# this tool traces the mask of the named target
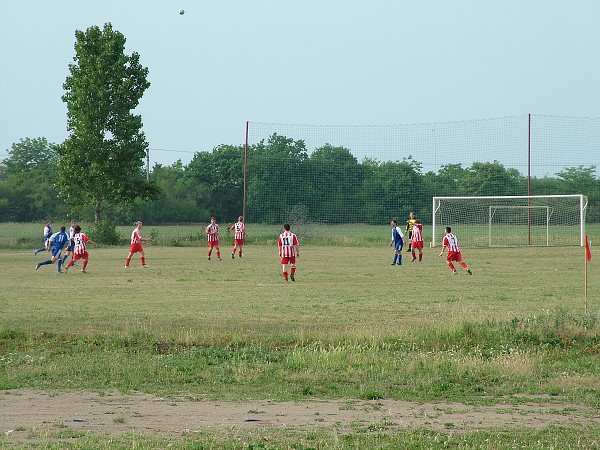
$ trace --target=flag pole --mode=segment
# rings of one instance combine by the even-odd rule
[[[587,247],[584,247],[584,287],[585,309],[585,313],[587,316],[588,312],[588,252]],[[586,244],[587,242],[587,234],[586,236]]]
[[[585,309],[585,313],[588,314],[588,264],[592,257],[589,239],[587,233],[584,238],[584,287]]]

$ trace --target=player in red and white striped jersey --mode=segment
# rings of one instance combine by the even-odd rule
[[[291,265],[290,272],[290,280],[295,282],[296,264],[296,258],[299,257],[299,244],[297,236],[290,231],[290,224],[285,223],[284,226],[284,232],[280,234],[278,239],[279,255],[281,259],[283,277],[285,281],[288,281],[288,265]]]
[[[125,268],[129,267],[131,259],[134,254],[139,252],[141,255],[141,263],[143,268],[147,268],[149,267],[145,262],[145,256],[144,249],[142,243],[150,240],[150,238],[145,238],[141,236],[141,229],[143,225],[142,221],[135,221],[136,228],[132,231],[131,240],[130,251],[126,259]]]
[[[86,243],[88,242],[96,246],[98,245],[83,233],[81,231],[81,227],[77,224],[74,229],[75,233],[73,237],[74,247],[73,260],[72,258],[64,269],[66,273],[70,267],[79,259],[83,259],[83,264],[81,272],[86,273],[86,268],[88,263],[89,255],[87,251]]]
[[[422,260],[423,252],[422,252],[424,244],[422,232],[423,226],[417,218],[411,231],[411,235],[410,240],[411,244],[410,246],[411,250],[412,258],[411,262],[416,260],[416,254],[415,249],[417,249],[419,253],[419,257],[418,258],[420,263]]]
[[[470,276],[472,273],[465,262],[463,262],[461,253],[460,249],[458,245],[458,240],[456,236],[451,232],[451,227],[445,227],[445,235],[443,239],[442,246],[443,244],[442,251],[439,255],[440,258],[443,254],[445,249],[448,249],[447,263],[453,272],[453,274],[457,274],[457,270],[453,264],[453,261],[459,263],[465,270]]]
[[[230,227],[230,230],[235,232],[234,237],[234,246],[232,252],[232,258],[236,258],[235,257],[236,250],[238,250],[238,254],[241,259],[242,257],[242,247],[243,247],[246,235],[244,220],[243,216],[239,216],[238,220],[235,224]]]
[[[217,257],[220,262],[221,260],[219,244],[219,227],[216,221],[215,217],[211,217],[211,223],[207,226],[205,231],[208,237],[208,248],[209,246],[208,255],[208,260],[210,260],[213,247],[215,248]]]

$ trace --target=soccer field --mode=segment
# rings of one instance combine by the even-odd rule
[[[583,283],[583,254],[580,248],[473,249],[462,253],[475,275],[469,276],[462,270],[454,277],[442,258],[436,257],[440,249],[425,249],[423,263],[411,262],[405,253],[403,267],[390,266],[393,252],[387,247],[352,248],[336,247],[304,247],[298,262],[297,283],[282,281],[276,246],[246,246],[244,258],[231,259],[229,247],[222,246],[223,261],[207,261],[205,248],[146,247],[146,256],[150,269],[142,270],[137,254],[128,269],[123,269],[127,248],[90,248],[88,274],[82,274],[75,268],[62,275],[56,274],[56,266],[43,266],[35,272],[35,262],[43,258],[24,251],[3,251],[1,256],[3,279],[2,326],[18,325],[32,332],[131,332],[138,329],[161,336],[178,339],[185,335],[191,340],[228,342],[240,339],[265,342],[292,336],[336,342],[342,338],[355,339],[401,335],[429,327],[450,326],[466,320],[473,321],[522,319],[559,308],[576,313],[584,312]],[[600,289],[598,271],[589,270],[589,305],[595,307]]]
[[[162,396],[177,395],[227,400],[260,399],[305,401],[311,399],[386,399],[480,403],[520,402],[517,395],[562,400],[576,405],[600,405],[595,387],[600,379],[600,368],[597,358],[597,314],[600,297],[600,271],[590,262],[588,314],[583,294],[584,251],[580,248],[465,249],[462,255],[474,273],[453,275],[436,249],[425,249],[423,263],[411,262],[405,253],[402,267],[391,266],[392,253],[389,247],[337,247],[303,246],[295,283],[283,282],[276,245],[246,245],[243,259],[231,259],[229,246],[222,245],[223,261],[208,261],[204,247],[162,247],[149,245],[146,249],[147,270],[140,267],[139,257],[134,257],[128,270],[123,267],[128,247],[90,247],[88,273],[80,273],[80,262],[66,274],[56,274],[56,266],[43,266],[36,272],[33,251],[3,250],[0,257],[2,288],[0,295],[0,389],[22,389],[145,392]],[[550,429],[540,434],[511,430],[508,435],[522,443],[562,439],[563,448],[571,447],[573,436]],[[292,433],[273,448],[288,448],[303,435]],[[326,431],[315,448],[328,448],[332,438]],[[395,437],[379,437],[377,442],[394,446]],[[464,431],[476,444],[486,437]],[[563,373],[573,374],[567,383]],[[427,437],[423,442],[436,448]],[[582,430],[575,424],[573,434]]]

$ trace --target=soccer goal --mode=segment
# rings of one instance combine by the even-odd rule
[[[462,246],[477,247],[563,246],[583,246],[585,229],[585,212],[588,204],[587,197],[583,195],[554,195],[548,196],[456,197],[433,197],[432,238],[432,246],[439,246],[444,235],[445,226],[450,226],[457,235]]]

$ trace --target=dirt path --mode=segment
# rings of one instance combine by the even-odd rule
[[[583,427],[590,425],[600,426],[600,413],[593,408],[577,405],[533,402],[515,406],[510,405],[474,406],[455,403],[418,403],[389,400],[378,400],[282,402],[259,401],[239,402],[161,398],[146,394],[125,395],[117,393],[102,396],[92,392],[51,394],[30,390],[0,392],[0,438],[13,445],[26,443],[31,431],[36,430],[64,428],[114,436],[133,431],[140,434],[165,436],[223,427],[252,428],[287,428],[308,429],[318,427],[335,427],[340,433],[361,429],[377,431],[422,427],[434,430],[460,431],[487,430],[498,428],[522,427],[537,428],[551,425]]]

